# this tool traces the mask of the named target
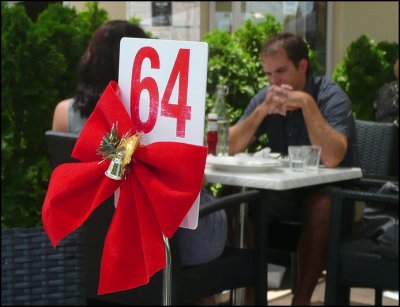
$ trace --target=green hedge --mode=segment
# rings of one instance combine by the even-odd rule
[[[2,146],[1,186],[2,214],[1,221],[2,227],[29,227],[41,224],[41,209],[46,191],[51,170],[48,159],[44,135],[45,131],[51,129],[53,113],[57,102],[70,96],[75,90],[79,59],[93,32],[97,27],[108,19],[107,12],[98,8],[97,2],[87,3],[83,12],[77,13],[75,9],[66,7],[58,3],[52,4],[38,16],[37,22],[33,23],[27,15],[23,5],[7,6],[6,2],[1,2],[2,30],[2,93],[1,100],[2,122]]]
[[[378,43],[364,35],[362,35],[350,44],[346,50],[343,58],[336,67],[333,74],[333,78],[344,90],[349,96],[352,102],[353,107],[353,111],[355,118],[365,120],[374,120],[373,107],[373,103],[377,97],[380,87],[386,83],[395,79],[393,71],[393,67],[395,62],[398,57],[398,43],[394,43],[384,41]]]

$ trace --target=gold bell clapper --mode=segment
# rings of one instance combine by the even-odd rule
[[[123,157],[123,153],[121,152],[119,152],[116,157],[113,158],[106,172],[105,171],[105,175],[112,179],[116,180],[120,180],[122,179],[123,171],[123,167],[122,163]]]

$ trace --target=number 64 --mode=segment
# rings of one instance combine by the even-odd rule
[[[160,60],[157,51],[153,48],[148,46],[140,49],[137,53],[133,63],[131,87],[130,106],[132,119],[136,126],[137,130],[146,133],[150,132],[154,127],[157,120],[159,104],[159,92],[157,82],[151,77],[146,77],[140,81],[142,66],[144,59],[149,58],[152,69],[160,69]],[[191,120],[191,107],[187,105],[188,77],[189,71],[190,49],[179,49],[176,59],[174,64],[165,90],[161,100],[161,116],[176,118],[177,122],[176,129],[176,136],[184,139],[185,135],[186,120]],[[140,118],[139,111],[139,101],[140,95],[143,90],[148,90],[150,101],[149,115],[147,121],[143,122]],[[178,99],[177,104],[170,103],[171,94],[179,75]]]

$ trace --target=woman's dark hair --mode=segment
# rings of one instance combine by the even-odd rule
[[[122,37],[149,38],[141,28],[123,20],[113,20],[101,25],[94,33],[87,48],[81,58],[78,71],[78,83],[73,107],[75,111],[79,111],[82,117],[89,117],[101,95],[110,81],[113,80],[117,81],[118,76],[120,41]]]
[[[261,57],[266,56],[273,55],[281,49],[285,50],[287,56],[294,64],[298,68],[300,60],[305,59],[309,62],[309,53],[308,47],[305,41],[299,36],[295,34],[286,32],[275,35],[270,38],[263,47],[260,55]],[[310,69],[308,66],[307,70],[307,74],[309,73]]]

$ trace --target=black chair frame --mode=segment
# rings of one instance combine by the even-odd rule
[[[391,123],[384,123],[361,120],[355,120],[357,140],[358,157],[364,178],[345,182],[336,186],[352,189],[356,187],[370,187],[374,182],[375,177],[380,183],[379,179],[394,180],[398,180],[398,125]],[[301,231],[301,222],[282,220],[277,220],[268,223],[268,248],[273,249],[287,251],[291,252],[291,265],[292,271],[291,286],[292,292],[294,294],[297,280],[297,247]],[[342,233],[351,231],[355,210],[354,206],[345,206],[344,221],[342,224]]]
[[[390,204],[394,206],[398,206],[399,200],[399,195],[379,194],[375,191],[386,182],[385,180],[371,179],[361,180],[356,183],[362,182],[363,190],[338,189],[334,192],[331,222],[332,222],[329,250],[328,266],[326,284],[325,301],[325,305],[350,305],[350,291],[351,287],[375,288],[375,305],[381,305],[382,301],[382,289],[398,289],[399,279],[399,268],[398,259],[391,259],[383,257],[379,252],[379,250],[373,242],[362,237],[362,234],[344,234],[341,228],[343,220],[343,211],[346,206],[353,206],[355,201],[372,202],[375,204]]]

